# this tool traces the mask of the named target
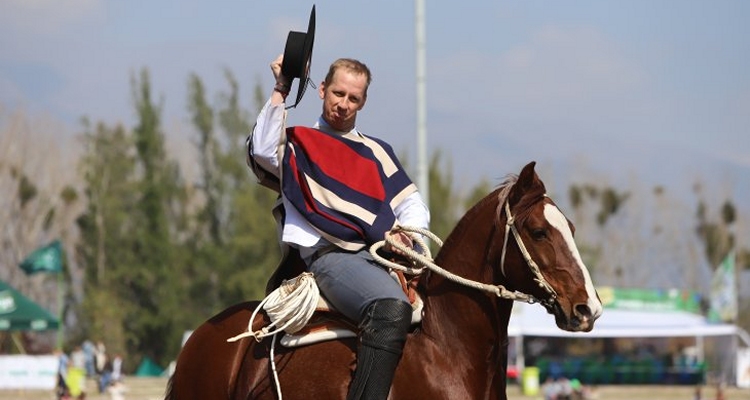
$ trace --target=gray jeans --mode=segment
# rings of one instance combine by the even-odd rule
[[[389,298],[398,299],[408,303],[408,299],[398,283],[389,274],[384,268],[375,262],[367,250],[362,250],[356,253],[339,252],[337,251],[326,253],[308,264],[308,270],[314,274],[318,287],[325,298],[339,311],[350,319],[359,323],[367,306],[374,300]]]

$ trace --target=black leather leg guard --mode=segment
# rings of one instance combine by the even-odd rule
[[[357,364],[354,378],[349,389],[347,400],[385,400],[388,396],[395,371],[402,353],[410,325],[412,309],[410,304],[396,299],[380,299],[369,305],[360,324],[359,347],[357,357]]]

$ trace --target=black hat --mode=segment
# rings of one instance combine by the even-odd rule
[[[295,107],[300,101],[308,84],[315,30],[315,5],[313,5],[310,15],[308,28],[306,33],[300,32],[290,31],[286,42],[281,70],[282,74],[291,81],[288,83],[291,85],[294,78],[299,78],[297,95],[295,103],[289,107]]]

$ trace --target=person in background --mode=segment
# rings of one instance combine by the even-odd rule
[[[86,370],[86,356],[81,346],[76,346],[70,356],[70,362],[68,370],[67,383],[70,393],[72,397],[81,399],[85,398]]]
[[[548,375],[541,387],[541,389],[544,400],[558,400],[559,388],[554,379],[551,375]]]
[[[112,376],[112,365],[111,361],[107,360],[104,365],[99,372],[99,376],[98,385],[99,393],[104,393],[113,381]]]
[[[88,340],[85,340],[82,345],[82,351],[83,349],[85,363],[84,364],[87,377],[91,377],[96,374],[95,353],[96,349],[92,341]]]
[[[56,397],[58,400],[69,399],[70,397],[70,392],[67,384],[68,374],[68,367],[70,360],[66,353],[60,349],[56,349],[53,354],[57,356],[58,362],[57,378],[56,393]]]
[[[104,369],[105,365],[107,361],[106,348],[102,341],[98,341],[95,347],[94,352],[95,365],[97,373],[101,373]]]
[[[120,354],[115,354],[112,363],[112,372],[111,377],[112,381],[116,382],[120,382],[122,379],[122,365],[123,361]]]
[[[358,323],[360,330],[356,369],[347,399],[384,399],[388,396],[393,377],[406,340],[411,320],[412,308],[404,292],[387,271],[374,261],[368,250],[370,245],[388,236],[408,247],[413,247],[412,238],[403,232],[391,233],[390,229],[396,224],[428,228],[430,216],[427,206],[395,155],[390,145],[381,140],[363,134],[356,123],[358,113],[364,108],[371,79],[370,69],[358,60],[343,58],[332,63],[318,91],[322,104],[322,113],[312,128],[302,127],[285,128],[285,100],[289,92],[290,78],[282,74],[283,54],[270,63],[276,87],[259,115],[254,130],[248,141],[249,162],[258,176],[257,167],[279,179],[283,208],[282,242],[298,251],[308,271],[312,272],[322,294],[345,316]],[[322,169],[335,176],[316,173]],[[300,85],[306,85],[306,79],[300,78]],[[317,204],[311,211],[310,202]]]

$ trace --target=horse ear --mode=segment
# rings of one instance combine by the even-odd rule
[[[524,193],[528,192],[537,185],[542,184],[534,169],[536,162],[532,161],[525,166],[524,166],[513,189],[510,194],[509,199],[510,203],[514,204],[520,200]]]
[[[529,184],[533,182],[536,175],[534,169],[536,162],[532,161],[526,165],[522,170],[519,176],[518,183],[524,186],[529,186]]]

